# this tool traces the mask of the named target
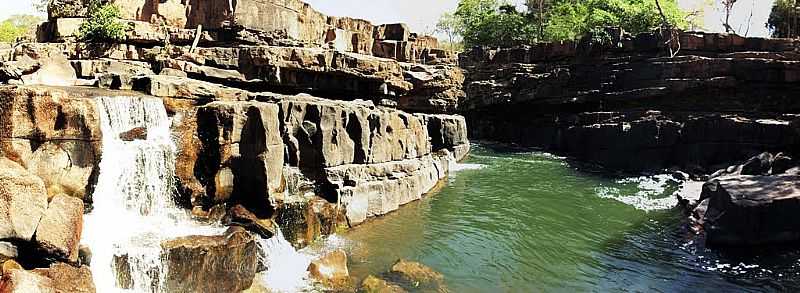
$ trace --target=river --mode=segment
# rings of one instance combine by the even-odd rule
[[[452,292],[584,292],[589,291],[614,292],[793,291],[800,289],[798,261],[800,254],[797,249],[771,248],[743,251],[708,249],[682,227],[682,214],[673,195],[680,185],[666,175],[631,177],[605,174],[546,153],[512,150],[478,143],[469,158],[441,189],[431,193],[423,200],[406,205],[397,212],[367,222],[342,235],[329,238],[326,246],[344,248],[350,256],[351,273],[359,278],[387,270],[396,259],[404,258],[422,262],[443,273]]]

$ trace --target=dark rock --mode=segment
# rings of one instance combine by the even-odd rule
[[[271,219],[261,219],[241,205],[235,205],[228,210],[223,222],[225,225],[235,225],[243,227],[252,232],[259,234],[262,238],[267,239],[275,235],[276,229]]]
[[[739,175],[714,179],[705,185],[700,200],[708,200],[708,207],[703,217],[703,225],[706,232],[706,239],[709,244],[732,245],[754,245],[784,243],[800,240],[800,217],[796,211],[800,208],[800,189],[797,182],[800,178],[796,175],[754,176]]]
[[[227,230],[223,236],[189,236],[163,242],[162,247],[166,264],[169,269],[167,274],[165,287],[168,292],[239,292],[250,287],[255,276],[257,263],[257,246],[253,237],[242,228],[232,227]]]
[[[766,152],[752,158],[742,165],[741,174],[744,175],[768,175],[770,171],[773,157],[772,154]]]
[[[773,157],[772,163],[772,167],[771,174],[782,174],[786,172],[790,169],[797,166],[793,159],[785,154],[779,153]]]
[[[130,130],[123,132],[119,135],[119,138],[124,141],[144,140],[148,139],[147,138],[148,133],[146,128],[144,127],[137,127]]]

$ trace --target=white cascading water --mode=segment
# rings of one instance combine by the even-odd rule
[[[98,180],[93,196],[93,211],[85,217],[83,242],[89,245],[92,252],[92,271],[98,292],[110,292],[127,291],[116,287],[117,273],[114,267],[114,256],[127,256],[133,285],[127,292],[164,292],[163,283],[167,267],[162,263],[160,243],[165,240],[186,235],[211,235],[223,233],[223,228],[198,223],[192,220],[187,211],[176,207],[172,197],[175,191],[174,179],[175,147],[170,134],[170,120],[160,99],[135,97],[97,97],[96,104],[100,117],[103,136],[102,147],[103,151]],[[119,134],[143,126],[148,132],[145,140],[123,141]]]
[[[259,257],[260,262],[266,267],[266,271],[261,274],[261,281],[273,292],[303,292],[313,290],[313,285],[309,278],[307,269],[313,258],[311,254],[298,251],[286,240],[280,228],[275,225],[277,231],[273,237],[267,239],[259,238],[258,243],[261,250]]]

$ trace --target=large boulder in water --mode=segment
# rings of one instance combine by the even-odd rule
[[[361,284],[361,289],[360,287],[359,292],[370,293],[376,292],[387,293],[402,293],[409,292],[404,289],[398,285],[388,282],[373,275],[370,275],[364,279]]]
[[[31,174],[17,164],[5,158],[0,158],[0,239],[14,239],[26,241],[30,241],[47,207],[47,195],[43,181],[36,176]]]
[[[701,206],[705,208],[702,218],[703,227],[706,233],[706,240],[709,244],[728,245],[759,245],[800,241],[800,176],[794,175],[754,176],[740,175],[734,176],[720,177],[709,182],[704,185],[701,197]]]
[[[63,195],[58,195],[51,200],[48,208],[41,219],[35,234],[35,240],[40,247],[42,249],[50,255],[72,262],[78,262],[78,254],[83,224],[83,217],[84,205],[82,200],[80,199]]]
[[[310,262],[308,269],[310,276],[324,284],[330,288],[343,288],[348,286],[349,278],[349,271],[347,265],[347,254],[342,250],[336,250]]]
[[[256,273],[257,263],[257,245],[253,236],[241,227],[231,227],[221,236],[188,236],[166,241],[161,244],[166,262],[167,272],[165,287],[167,292],[238,292],[246,289],[251,286]]]

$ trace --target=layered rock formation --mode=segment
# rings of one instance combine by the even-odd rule
[[[412,33],[405,24],[374,25],[364,20],[326,16],[297,0],[199,1],[112,0],[121,10],[128,28],[122,41],[111,43],[82,43],[77,31],[88,15],[89,0],[51,0],[48,21],[39,28],[39,42],[0,47],[0,163],[3,173],[0,193],[0,249],[0,261],[8,263],[0,288],[13,292],[33,287],[58,292],[94,292],[87,268],[92,253],[80,246],[82,231],[84,211],[90,211],[104,148],[100,123],[103,118],[95,105],[97,97],[160,97],[169,115],[176,152],[175,170],[176,202],[197,220],[234,227],[221,236],[190,236],[161,242],[167,277],[157,282],[171,292],[221,291],[234,292],[249,288],[258,267],[256,240],[280,234],[299,248],[319,238],[390,212],[424,195],[449,174],[449,166],[469,153],[465,118],[453,114],[464,97],[462,71],[457,67],[454,53],[439,49],[437,39]],[[114,252],[113,262],[119,287],[132,287],[137,256]],[[128,144],[147,140],[153,130],[138,126],[113,135]],[[321,271],[316,272],[323,278],[341,278]]]
[[[679,33],[681,48],[676,57],[668,57],[659,33],[617,37],[606,43],[592,45],[590,41],[540,44],[528,47],[488,50],[477,48],[462,56],[461,65],[469,71],[465,88],[469,97],[462,106],[475,137],[518,143],[566,153],[582,159],[601,163],[612,168],[634,170],[657,169],[675,166],[702,173],[714,172],[713,166],[745,159],[763,151],[791,151],[798,145],[798,135],[789,124],[800,109],[791,97],[798,77],[796,42],[786,39],[745,38],[734,35],[694,33]]]

